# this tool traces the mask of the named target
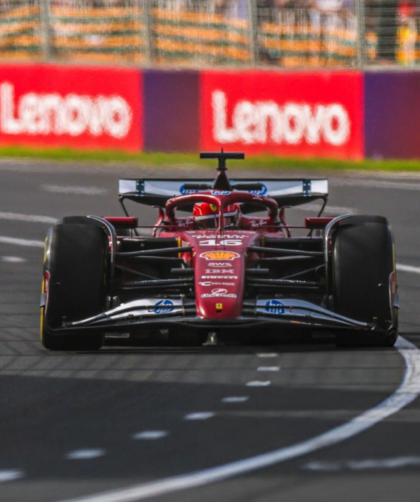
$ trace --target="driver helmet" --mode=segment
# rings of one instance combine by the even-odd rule
[[[195,203],[193,210],[193,216],[197,226],[200,229],[209,229],[218,227],[218,210],[216,205],[209,203],[204,202],[202,203]],[[237,209],[236,205],[231,205],[225,208],[224,216],[224,225],[231,225],[237,217]]]
[[[218,213],[217,206],[210,203],[203,202],[201,203],[195,203],[193,210],[193,216],[197,226],[200,229],[217,228],[218,224]]]

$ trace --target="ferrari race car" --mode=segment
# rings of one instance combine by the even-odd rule
[[[224,338],[245,339],[247,331],[262,336],[268,332],[280,335],[287,332],[330,333],[339,345],[361,345],[392,346],[397,338],[398,304],[393,237],[386,218],[378,216],[343,215],[333,218],[321,217],[328,195],[328,181],[323,179],[228,180],[225,160],[245,158],[243,153],[222,153],[202,153],[201,158],[218,158],[218,174],[215,180],[122,179],[119,183],[119,198],[126,217],[75,216],[63,218],[49,230],[46,240],[41,301],[41,339],[45,348],[52,350],[97,350],[102,346],[105,335],[131,338],[158,337],[168,333],[182,333],[212,343]],[[301,227],[287,225],[286,216],[287,208],[319,200],[323,203],[318,217],[307,217]],[[126,200],[157,207],[158,219],[152,227],[139,226],[137,217],[128,216]]]

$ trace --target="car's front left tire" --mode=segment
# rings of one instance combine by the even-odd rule
[[[105,307],[106,293],[108,246],[106,236],[102,229],[95,226],[79,224],[58,224],[51,228],[47,237],[44,261],[44,270],[42,288],[45,299],[45,306],[41,307],[41,342],[46,349],[56,351],[99,350],[103,343],[103,333],[82,332],[75,334],[55,334],[53,330],[61,327],[64,322],[76,321],[96,315],[102,312]]]

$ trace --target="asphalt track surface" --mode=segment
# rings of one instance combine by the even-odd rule
[[[165,347],[131,347],[108,345],[98,353],[51,353],[41,348],[38,331],[42,252],[39,242],[43,240],[51,218],[74,214],[121,215],[117,197],[117,177],[190,177],[198,174],[195,168],[172,170],[160,168],[95,167],[7,160],[0,163],[0,502],[57,502],[77,499],[99,502],[149,499],[166,502],[260,501],[264,502],[335,501],[418,501],[420,497],[420,409],[417,350],[411,345],[405,353],[411,355],[410,372],[414,387],[401,393],[402,406],[385,401],[386,414],[374,410],[372,426],[346,436],[353,419],[392,397],[407,376],[407,359],[398,349],[337,349],[327,341],[302,344],[283,342],[269,346]],[[395,231],[398,264],[413,268],[399,271],[402,337],[420,347],[420,220],[420,177],[332,175],[330,188],[332,209],[349,208],[360,214],[380,214],[388,217]],[[208,469],[227,465],[274,451],[287,452],[303,443],[300,454],[209,483]],[[204,471],[203,485],[190,487],[195,479],[187,476],[185,486],[161,480]],[[153,222],[153,209],[133,207],[143,223]],[[312,439],[333,430],[334,442],[322,448]],[[292,221],[300,221],[306,212],[296,210]],[[160,494],[163,486],[169,487],[166,494]],[[111,499],[102,495],[113,491]]]

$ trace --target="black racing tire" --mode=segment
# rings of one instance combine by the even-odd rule
[[[355,346],[390,347],[394,345],[398,336],[398,310],[390,304],[390,279],[391,273],[395,273],[395,256],[393,236],[386,219],[381,217],[356,216],[343,221],[336,231],[333,237],[332,270],[333,307],[335,312],[352,319],[368,323],[375,322],[376,326],[375,331],[343,330],[336,333],[336,342],[338,346]]]
[[[45,283],[48,278],[48,289],[45,308],[41,308],[41,342],[46,349],[54,351],[66,351],[99,350],[103,344],[103,334],[82,333],[75,335],[66,335],[50,333],[47,328],[60,328],[64,316],[67,321],[75,321],[98,314],[104,310],[106,297],[107,260],[108,255],[106,235],[102,229],[94,226],[81,224],[59,224],[51,228],[47,237],[44,264],[43,293],[45,290]]]

